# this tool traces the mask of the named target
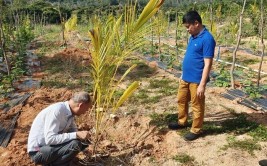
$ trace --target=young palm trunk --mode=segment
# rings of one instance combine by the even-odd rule
[[[240,16],[239,31],[237,39],[237,44],[233,53],[233,60],[230,72],[231,80],[231,87],[234,88],[235,88],[234,83],[235,79],[234,81],[234,75],[233,73],[235,68],[236,58],[236,53],[239,47],[241,39],[242,33],[242,22],[244,10],[246,4],[246,0],[244,0],[242,11],[241,10]]]
[[[62,32],[62,34],[63,46],[67,46],[67,44],[65,36],[65,22],[64,17],[63,17],[60,9],[60,5],[58,3],[58,10],[60,18],[62,30],[61,28]]]
[[[261,71],[263,60],[263,59],[264,54],[265,46],[263,38],[264,34],[262,33],[264,33],[263,29],[264,25],[264,18],[263,14],[264,15],[263,0],[261,0],[261,14],[260,25],[261,41],[262,48],[261,59],[258,71],[257,83],[257,87],[259,87],[259,83],[261,78]]]

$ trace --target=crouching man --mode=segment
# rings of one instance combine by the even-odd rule
[[[29,135],[28,140],[27,150],[31,158],[36,164],[49,165],[55,165],[57,166],[62,165],[66,166],[70,164],[73,158],[81,151],[88,147],[88,141],[89,131],[77,131],[76,125],[74,121],[74,116],[78,116],[84,113],[92,108],[92,102],[88,93],[86,92],[76,92],[73,96],[69,101],[55,103],[42,110],[36,117],[33,122]]]

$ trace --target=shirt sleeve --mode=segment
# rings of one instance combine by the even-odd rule
[[[45,117],[44,132],[45,143],[48,145],[52,145],[61,144],[65,142],[69,141],[73,139],[76,139],[76,132],[64,133],[59,134],[60,130],[59,132],[60,123],[64,123],[64,118],[63,120],[64,115],[61,115],[62,113],[63,112],[58,109],[56,109],[52,111]]]
[[[204,58],[213,58],[214,56],[214,54],[216,43],[213,37],[211,36],[208,37],[204,40],[203,51]]]

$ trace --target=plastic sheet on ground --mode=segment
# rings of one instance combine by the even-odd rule
[[[8,111],[15,106],[20,104],[24,104],[24,102],[32,95],[29,93],[27,93],[22,95],[16,94],[15,94],[9,97],[10,99],[9,101],[3,104],[0,104],[0,110],[4,110],[2,111],[6,112]]]
[[[175,67],[169,70],[167,65],[163,62],[158,60],[157,58],[149,56],[150,55],[144,55],[144,59],[150,62],[154,61],[157,62],[158,67],[166,71],[166,72],[170,72],[169,73],[174,75],[175,77],[180,78],[181,76],[181,71],[178,71]]]
[[[4,123],[2,120],[0,123],[0,145],[3,147],[7,147],[8,144],[12,135],[16,122],[20,114],[20,110],[19,112],[15,114],[13,118],[9,120]]]
[[[17,85],[16,84],[16,89],[23,91],[27,91],[33,89],[39,89],[41,85],[41,82],[37,80],[34,80],[30,78],[26,80],[25,80],[21,83]]]
[[[233,90],[228,90],[227,92],[222,94],[221,96],[230,100],[237,100],[237,103],[241,104],[252,109],[260,111],[267,111],[267,99],[263,98],[253,100],[249,99],[247,94],[244,92],[240,90],[236,89],[231,89]]]

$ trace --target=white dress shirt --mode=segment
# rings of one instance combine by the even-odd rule
[[[59,102],[51,105],[44,109],[37,115],[32,124],[28,139],[28,146],[27,150],[28,152],[37,151],[40,149],[39,148],[45,145],[55,145],[64,143],[73,139],[76,139],[76,134],[77,128],[71,111],[69,106],[68,101],[64,102]]]

